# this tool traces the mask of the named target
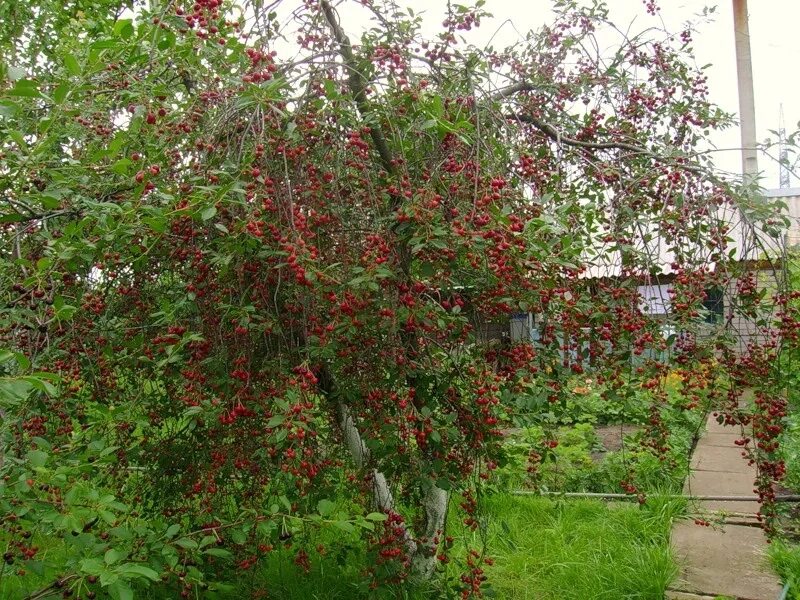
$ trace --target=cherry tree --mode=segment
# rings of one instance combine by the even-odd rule
[[[80,560],[65,566],[73,583],[99,577],[121,598],[134,583],[173,577],[184,593],[210,583],[209,562],[233,558],[245,570],[268,558],[273,546],[297,542],[297,564],[309,565],[302,533],[309,527],[334,527],[366,537],[374,552],[373,584],[430,579],[447,557],[446,521],[453,494],[464,526],[478,528],[478,490],[500,461],[504,428],[563,399],[567,378],[591,369],[619,395],[641,387],[654,391],[648,439],[657,453],[667,433],[659,419],[660,380],[671,366],[650,356],[672,351],[690,403],[701,390],[722,408],[729,392],[698,376],[706,368],[747,385],[730,331],[704,332],[701,311],[706,289],[743,281],[731,214],[761,245],[779,230],[774,210],[719,174],[699,148],[712,130],[733,125],[733,118],[709,102],[706,77],[692,62],[692,30],[621,36],[603,4],[557,1],[554,22],[505,49],[473,47],[462,37],[488,17],[490,6],[446,4],[439,34],[424,40],[423,18],[389,0],[268,2],[215,0],[140,2],[87,1],[28,3],[2,8],[2,212],[3,344],[4,481],[0,500],[14,534],[78,532],[98,556],[125,545],[127,562]],[[684,334],[675,342],[643,311],[637,286],[668,271],[675,278],[672,319]],[[487,335],[519,312],[536,314],[542,335],[536,344]],[[459,584],[465,597],[480,593],[485,555],[477,549],[468,555]],[[764,299],[748,288],[730,310],[750,314]],[[354,34],[342,15],[356,14],[373,25]],[[9,561],[36,556],[22,536]],[[620,42],[611,52],[598,50],[609,34]],[[768,316],[758,327],[774,330]]]

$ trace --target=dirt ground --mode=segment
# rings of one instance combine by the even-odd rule
[[[605,450],[601,451],[592,452],[592,459],[596,462],[600,462],[605,456],[607,452],[617,451],[621,449],[624,437],[635,433],[641,428],[636,425],[617,424],[615,425],[595,426],[595,431],[601,444]]]

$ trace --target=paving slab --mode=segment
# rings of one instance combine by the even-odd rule
[[[741,451],[737,447],[713,446],[703,446],[701,451],[695,451],[690,464],[692,469],[705,471],[728,472],[744,474],[748,474],[753,479],[753,468],[748,463],[746,459],[742,457]]]
[[[733,426],[719,424],[714,418],[709,418],[706,424],[706,432],[709,433],[716,434],[725,433],[723,434],[741,435],[742,431],[741,427],[739,425]]]
[[[766,540],[764,533],[760,528],[736,525],[726,525],[720,529],[695,525],[692,521],[681,521],[672,530],[672,544],[676,557],[683,566],[681,576],[672,586],[674,591],[697,595],[701,598],[716,595],[729,596],[742,600],[775,600],[781,592],[780,582],[768,567],[765,556]]]
[[[752,497],[754,501],[703,501],[700,506],[706,510],[756,514],[760,508],[753,490],[755,475],[753,471],[742,473],[719,471],[711,471],[693,470],[684,487],[684,493],[700,496],[706,495],[711,496],[747,496]]]
[[[727,433],[706,433],[697,443],[696,449],[707,446],[720,446],[728,448],[738,448],[734,443],[736,439],[740,439],[740,434]]]
[[[694,494],[713,495],[755,495],[754,488],[755,472],[743,473],[732,471],[717,471],[693,470],[686,482],[685,490]],[[741,461],[740,457],[731,457],[737,461]]]
[[[677,591],[671,590],[667,590],[666,595],[666,600],[718,600],[719,596],[713,595],[699,594]]]

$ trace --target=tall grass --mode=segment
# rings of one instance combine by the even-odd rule
[[[800,600],[800,545],[794,545],[782,540],[776,540],[769,546],[768,556],[772,567],[779,575],[784,583],[790,583],[790,589],[786,600]]]
[[[678,572],[669,547],[669,537],[672,518],[681,511],[678,503],[653,499],[651,505],[643,507],[630,504],[608,504],[598,501],[551,501],[535,498],[498,496],[488,501],[493,520],[489,529],[488,546],[496,557],[495,567],[490,573],[490,579],[499,597],[505,598],[546,600],[639,599],[663,600],[665,589]]]
[[[483,533],[475,532],[466,536],[457,522],[456,509],[448,532],[456,536],[455,559],[444,576],[458,577],[457,558],[465,546],[478,547],[485,541],[488,553],[495,564],[487,569],[490,585],[487,596],[517,600],[633,600],[663,600],[666,588],[678,572],[668,545],[672,521],[683,514],[685,502],[654,497],[641,507],[636,504],[611,504],[593,500],[564,501],[496,494],[483,501],[488,527]],[[272,599],[346,600],[364,598],[406,598],[410,600],[451,597],[441,589],[392,589],[379,594],[366,588],[361,574],[366,566],[364,551],[355,546],[338,552],[330,547],[327,555],[312,557],[312,570],[307,575],[294,565],[290,556],[276,556],[257,573],[251,574],[253,589],[267,587]]]

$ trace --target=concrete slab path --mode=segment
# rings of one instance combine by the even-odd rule
[[[704,501],[689,509],[712,521],[723,516],[723,524],[709,527],[697,525],[691,520],[677,523],[672,532],[672,547],[681,566],[681,574],[666,596],[673,600],[712,598],[720,596],[744,600],[776,600],[782,591],[779,580],[766,563],[766,538],[761,528],[756,526],[754,517],[759,508],[753,488],[755,476],[754,467],[748,465],[734,441],[740,437],[739,427],[720,426],[711,415],[706,425],[706,432],[697,445],[691,461],[692,471],[685,484],[684,492],[693,495],[740,496],[752,497],[752,501]],[[724,516],[731,513],[740,515],[735,524],[724,522]]]

